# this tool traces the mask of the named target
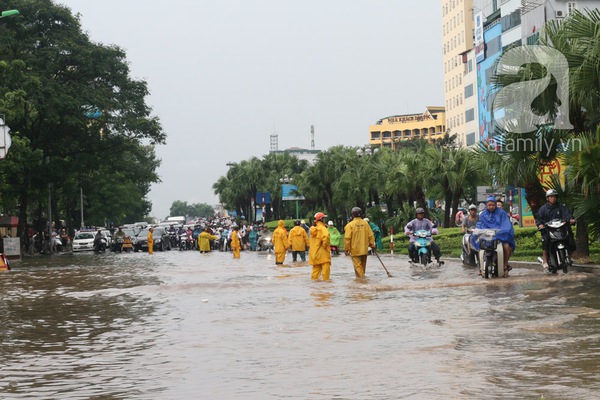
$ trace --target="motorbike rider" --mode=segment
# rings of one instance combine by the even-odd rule
[[[121,248],[123,244],[123,242],[126,236],[125,232],[121,229],[123,228],[119,226],[117,232],[115,232],[114,237],[114,241],[112,246],[115,251],[119,251],[123,250]],[[119,243],[119,239],[121,239],[121,243]]]
[[[410,260],[417,261],[417,249],[415,245],[416,238],[412,234],[419,230],[425,230],[430,231],[432,235],[438,234],[438,231],[434,224],[429,219],[425,218],[425,210],[420,207],[415,210],[416,218],[409,222],[405,227],[405,234],[410,237],[410,243],[408,248]],[[431,239],[430,243],[431,251],[435,258],[438,264],[443,264],[443,261],[440,261],[441,253],[439,246]]]
[[[568,208],[558,202],[558,192],[553,189],[549,189],[546,194],[547,203],[540,208],[536,216],[536,224],[542,235],[543,267],[546,271],[549,267],[548,262],[548,257],[550,241],[548,235],[548,229],[546,229],[545,224],[555,219],[558,219],[562,221],[567,221],[571,226],[576,222]],[[568,231],[570,251],[575,251],[573,234],[569,225]]]
[[[99,228],[94,238],[94,246],[97,248],[95,249],[100,249],[100,245],[101,241],[104,237],[100,229]]]
[[[258,236],[257,227],[253,226],[250,226],[249,229],[250,230],[248,236],[251,251],[256,251],[258,239]]]
[[[476,229],[497,229],[498,231],[495,237],[497,239],[502,243],[504,254],[504,276],[508,278],[508,272],[513,268],[507,264],[515,248],[514,233],[514,229],[509,216],[505,211],[497,207],[497,203],[495,197],[490,195],[486,201],[486,209],[479,215],[479,220],[476,224]],[[471,235],[471,244],[479,251],[479,243],[476,235]]]
[[[463,234],[471,234],[476,225],[479,220],[479,216],[477,213],[477,206],[471,204],[468,208],[468,215],[464,218],[462,223],[461,228]],[[467,244],[468,252],[471,253],[471,245],[470,240]]]

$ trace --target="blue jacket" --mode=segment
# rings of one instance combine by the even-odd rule
[[[504,243],[508,243],[513,251],[516,247],[514,239],[514,229],[509,216],[504,210],[496,208],[496,209],[492,214],[486,209],[480,214],[479,219],[476,225],[476,229],[498,229],[496,236],[494,237]],[[475,249],[479,250],[479,243],[477,240],[477,235],[473,234],[471,237],[471,242]]]

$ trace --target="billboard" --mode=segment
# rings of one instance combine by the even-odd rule
[[[477,64],[485,59],[485,47],[483,29],[483,18],[484,20],[483,12],[478,12],[480,13],[475,14],[475,30],[474,34],[475,46],[475,57]]]
[[[283,201],[294,200],[305,200],[305,197],[299,194],[298,193],[298,189],[296,185],[287,184],[283,184],[282,187],[282,199]]]

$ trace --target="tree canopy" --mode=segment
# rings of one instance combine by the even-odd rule
[[[142,219],[150,210],[151,204],[146,198],[152,183],[160,181],[155,169],[161,164],[154,153],[154,145],[165,143],[166,137],[159,121],[145,101],[149,93],[146,82],[131,78],[125,52],[117,46],[94,43],[82,29],[78,18],[66,7],[47,0],[33,0],[26,2],[0,1],[1,8],[19,8],[20,15],[3,20],[0,27],[0,110],[11,129],[13,144],[6,159],[0,163],[0,181],[6,184],[0,203],[0,207],[6,212],[18,212],[20,217],[20,232],[24,231],[26,222],[45,218],[50,193],[54,220],[65,219],[72,228],[80,225],[80,188],[84,196],[84,218],[86,224],[103,225],[110,222],[119,223]]]

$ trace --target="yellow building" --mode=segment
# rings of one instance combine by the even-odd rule
[[[430,143],[446,137],[446,120],[444,107],[427,107],[424,113],[420,114],[415,114],[399,115],[387,117],[380,120],[374,125],[370,126],[370,146],[390,147],[395,148],[397,143],[401,141],[425,139]]]
[[[467,135],[472,134],[473,138],[478,129],[477,116],[477,104],[476,63],[473,59],[475,54],[471,54],[471,62],[467,53],[474,47],[474,20],[473,16],[474,10],[478,10],[474,5],[474,0],[441,0],[442,10],[442,41],[444,69],[444,81],[445,109],[447,113],[447,130],[450,135],[457,135],[458,143],[468,145]],[[497,3],[491,1],[481,2],[482,3]]]

